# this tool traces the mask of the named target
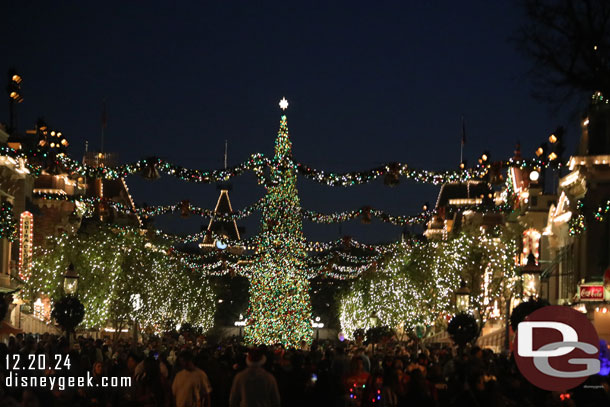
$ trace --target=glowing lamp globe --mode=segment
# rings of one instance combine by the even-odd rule
[[[376,313],[377,312],[373,312],[369,318],[369,320],[371,327],[377,327],[379,323],[379,319]]]
[[[470,289],[466,285],[465,281],[461,280],[460,288],[456,290],[455,294],[456,298],[456,308],[458,312],[467,312],[469,308],[470,296]]]
[[[77,292],[79,276],[74,267],[73,264],[70,264],[66,272],[63,277],[64,277],[64,290],[65,294],[69,295],[73,295]]]

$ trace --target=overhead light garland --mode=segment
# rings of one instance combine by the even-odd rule
[[[184,217],[194,215],[209,218],[213,217],[218,221],[230,221],[243,219],[262,209],[264,201],[260,199],[255,203],[238,211],[227,213],[218,213],[211,209],[194,206],[187,200],[171,205],[151,206],[133,209],[130,205],[126,205],[116,201],[95,197],[73,196],[41,192],[35,192],[34,197],[40,199],[79,202],[89,205],[93,209],[95,204],[103,203],[117,211],[126,214],[134,214],[141,217],[153,217],[171,213],[180,213]],[[381,210],[366,206],[357,210],[326,214],[311,210],[301,209],[302,218],[318,223],[335,223],[344,222],[355,219],[360,219],[365,223],[370,223],[373,216],[386,223],[402,226],[426,223],[434,211],[425,211],[417,215],[410,216],[406,215],[392,215]],[[88,212],[92,215],[92,209]]]
[[[268,159],[261,154],[253,154],[248,161],[236,166],[229,168],[209,171],[185,168],[168,162],[160,158],[154,157],[143,159],[134,163],[115,167],[98,166],[92,167],[72,159],[65,155],[61,154],[56,157],[60,165],[67,170],[82,176],[93,178],[114,179],[123,178],[129,175],[139,174],[149,178],[157,178],[151,176],[155,171],[159,171],[167,175],[173,176],[185,181],[199,183],[215,183],[228,180],[233,177],[240,175],[249,170],[259,174],[263,168],[269,165]]]
[[[358,185],[370,182],[382,176],[391,176],[386,180],[386,184],[392,186],[397,184],[400,177],[420,183],[429,183],[437,185],[449,182],[463,182],[475,178],[480,178],[487,170],[479,167],[469,170],[439,172],[423,170],[410,169],[406,164],[398,163],[392,163],[365,171],[340,173],[328,172],[312,168],[304,164],[299,163],[295,163],[297,169],[300,174],[309,179],[331,186],[349,186]]]
[[[366,206],[356,210],[328,214],[324,214],[310,210],[303,210],[303,217],[311,221],[319,223],[339,223],[355,219],[359,219],[364,223],[370,223],[372,218],[375,217],[384,222],[396,225],[403,226],[419,224],[423,224],[427,222],[433,213],[432,211],[425,211],[417,215],[411,216],[399,216],[391,215],[381,210]]]
[[[69,157],[65,153],[51,154],[42,150],[18,151],[8,147],[0,147],[0,154],[27,160],[26,167],[37,176],[44,170],[44,165],[35,162],[40,160],[47,161],[52,158],[54,165],[66,171],[90,178],[115,179],[138,174],[151,179],[158,178],[157,171],[186,181],[200,183],[214,183],[228,180],[249,171],[256,173],[260,183],[264,183],[264,169],[272,167],[277,164],[260,153],[252,154],[250,159],[238,165],[229,168],[214,170],[205,170],[191,169],[176,165],[157,157],[146,158],[136,162],[115,167],[101,166],[88,166]],[[403,163],[389,163],[369,170],[338,173],[319,170],[295,161],[290,156],[284,159],[285,165],[295,168],[298,173],[311,180],[331,186],[351,186],[370,182],[382,176],[386,185],[395,186],[401,178],[421,183],[430,183],[436,185],[451,182],[464,182],[468,180],[481,178],[489,172],[490,164],[477,166],[473,168],[454,171],[435,171],[412,169]],[[527,160],[512,159],[498,163],[500,167],[539,168],[562,168],[564,164],[557,160],[545,160],[538,158]]]

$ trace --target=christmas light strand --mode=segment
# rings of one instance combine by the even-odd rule
[[[154,157],[143,159],[137,162],[116,167],[98,166],[91,166],[83,164],[65,155],[61,154],[57,156],[58,163],[64,168],[79,175],[92,178],[114,179],[123,178],[130,175],[139,174],[146,178],[155,179],[159,177],[159,172],[176,177],[184,181],[199,183],[215,183],[228,180],[233,177],[240,175],[249,170],[259,174],[263,168],[269,166],[269,160],[262,154],[253,154],[249,160],[231,168],[205,171],[205,170],[190,169],[170,163],[160,158]]]
[[[17,220],[13,212],[13,208],[12,204],[7,201],[3,201],[0,207],[0,238],[7,239],[12,242],[16,240],[17,234]]]
[[[238,211],[227,213],[218,213],[211,209],[194,206],[187,200],[171,205],[150,206],[134,209],[130,206],[111,200],[94,197],[72,196],[67,195],[36,192],[33,196],[39,199],[79,202],[89,205],[91,210],[97,204],[107,205],[118,212],[126,214],[134,214],[144,218],[158,216],[171,213],[180,213],[184,217],[194,215],[206,218],[213,218],[217,221],[225,222],[243,219],[262,209],[263,199],[259,200],[255,203]],[[403,215],[392,215],[381,210],[366,206],[356,210],[326,214],[311,210],[301,209],[301,215],[306,219],[318,223],[338,223],[360,218],[364,223],[369,223],[373,217],[387,223],[402,226],[426,223],[434,211],[425,211],[415,216]]]

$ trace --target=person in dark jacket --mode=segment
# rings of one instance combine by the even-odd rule
[[[248,352],[246,360],[247,367],[235,376],[230,394],[229,407],[280,407],[280,397],[277,383],[272,374],[266,371],[263,367],[266,362],[266,358],[259,349],[253,349]]]

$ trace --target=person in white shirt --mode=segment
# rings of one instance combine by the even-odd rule
[[[209,380],[205,372],[194,365],[193,360],[193,356],[189,351],[181,352],[180,358],[184,368],[177,373],[172,384],[172,390],[175,400],[176,407],[208,407],[212,404],[210,394],[212,390]]]

